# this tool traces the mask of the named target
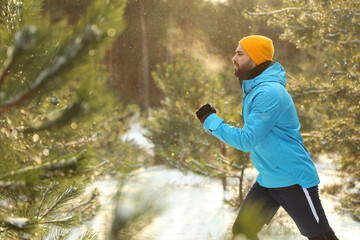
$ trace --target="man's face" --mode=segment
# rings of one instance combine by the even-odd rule
[[[238,45],[235,55],[232,59],[234,66],[234,75],[238,78],[242,78],[247,76],[247,75],[256,65],[247,54],[241,45]]]

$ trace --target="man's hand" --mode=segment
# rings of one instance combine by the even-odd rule
[[[201,122],[203,124],[208,116],[213,113],[216,113],[216,111],[214,107],[209,104],[206,104],[204,105],[197,110],[196,113],[197,117]]]

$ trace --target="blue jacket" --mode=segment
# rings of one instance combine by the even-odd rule
[[[276,188],[285,187],[298,184],[305,188],[310,188],[320,183],[316,169],[308,151],[304,146],[302,137],[300,133],[300,125],[295,107],[292,98],[285,89],[286,83],[286,73],[283,67],[278,63],[274,63],[259,75],[251,80],[243,80],[242,87],[244,93],[243,102],[243,112],[244,126],[242,129],[236,128],[224,123],[223,119],[214,114],[209,115],[204,123],[204,128],[211,132],[217,138],[235,148],[247,152],[251,151],[251,161],[259,173],[257,181],[261,186],[269,188]]]

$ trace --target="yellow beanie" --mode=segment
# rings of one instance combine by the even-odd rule
[[[252,36],[245,37],[240,40],[239,43],[244,49],[250,58],[258,65],[266,61],[272,60],[274,53],[274,49],[273,45],[272,40],[266,37],[258,35],[250,35]]]

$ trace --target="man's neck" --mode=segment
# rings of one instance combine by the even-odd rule
[[[274,61],[267,61],[258,65],[251,70],[250,71],[245,77],[239,78],[238,78],[240,85],[241,87],[244,80],[250,80],[258,76],[263,72],[269,67],[275,63]]]

